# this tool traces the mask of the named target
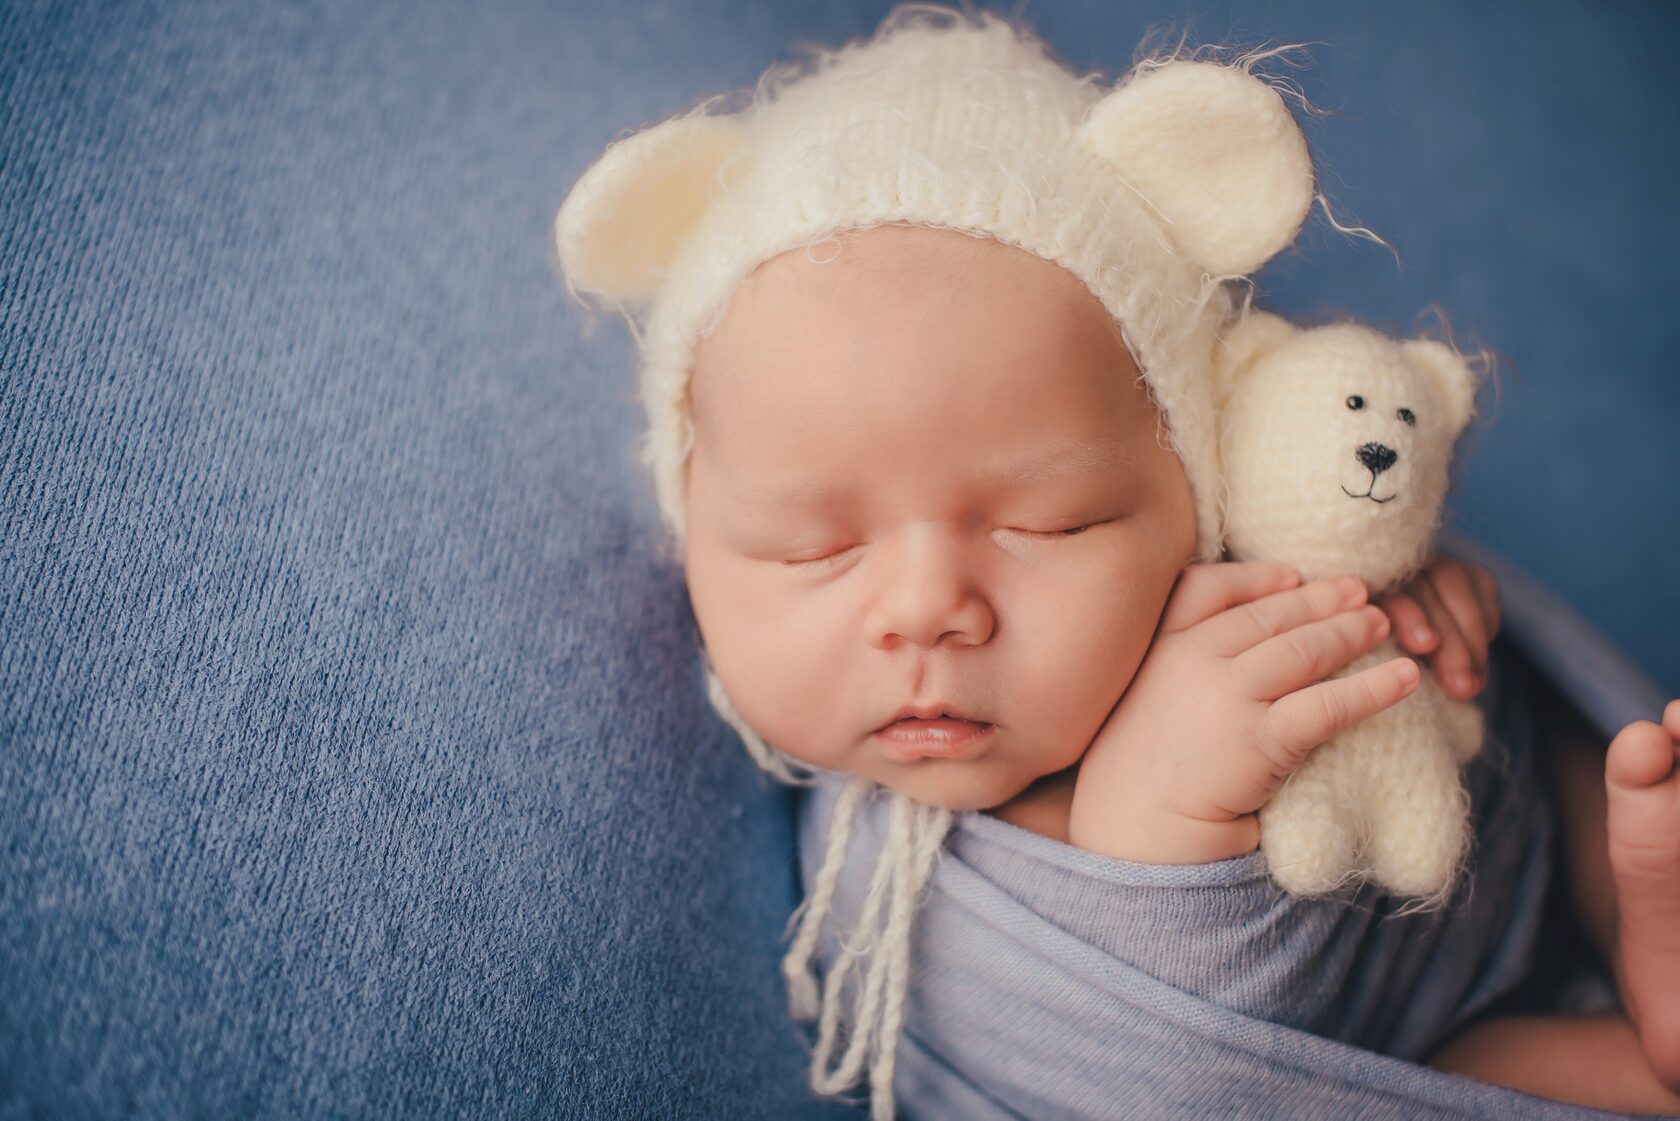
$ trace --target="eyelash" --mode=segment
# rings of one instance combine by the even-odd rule
[[[1048,538],[1076,536],[1101,523],[1094,522],[1062,530],[1046,531],[1038,531],[1023,529],[1018,529],[1014,531],[1031,536]]]
[[[803,567],[820,566],[830,564],[850,553],[855,546],[819,557],[799,559],[785,559],[779,562],[786,567]]]
[[[857,546],[851,546],[833,553],[818,557],[801,559],[785,559],[778,562],[785,567],[802,567],[819,566],[831,564],[850,553]],[[1015,532],[1038,538],[1059,538],[1077,536],[1094,527],[1105,523],[1098,521],[1062,530],[1038,531],[1023,529],[1014,529]]]

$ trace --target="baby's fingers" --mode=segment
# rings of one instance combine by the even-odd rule
[[[1301,625],[1264,641],[1235,658],[1232,663],[1253,688],[1252,696],[1259,700],[1273,700],[1324,679],[1389,634],[1389,618],[1375,606],[1368,605],[1359,610],[1342,612],[1333,617]]]
[[[1163,612],[1160,625],[1164,634],[1188,629],[1233,606],[1295,586],[1301,582],[1298,573],[1281,565],[1258,562],[1215,562],[1191,564],[1180,573]]]
[[[1271,638],[1364,604],[1367,597],[1365,585],[1355,577],[1344,576],[1336,579],[1321,579],[1230,607],[1197,626],[1199,637],[1209,651],[1232,657],[1251,650]]]
[[[1282,697],[1268,707],[1268,731],[1289,770],[1298,765],[1310,751],[1339,732],[1396,703],[1414,691],[1422,677],[1419,667],[1409,657],[1400,657],[1349,676],[1313,685]]]
[[[1469,574],[1481,607],[1489,636],[1497,635],[1500,629],[1501,613],[1497,583],[1491,572],[1479,566],[1468,565]]]
[[[1413,590],[1440,637],[1440,643],[1430,658],[1431,664],[1443,687],[1454,697],[1462,700],[1474,696],[1479,687],[1478,677],[1479,673],[1474,640],[1465,636],[1455,615],[1442,601],[1436,589],[1429,580],[1419,580]],[[1481,650],[1485,659],[1485,644]]]
[[[1440,638],[1430,626],[1427,614],[1418,600],[1402,591],[1388,593],[1378,600],[1378,604],[1391,618],[1397,641],[1407,653],[1426,654],[1438,647]]]
[[[1441,605],[1452,617],[1469,648],[1469,656],[1479,674],[1485,665],[1487,652],[1497,628],[1496,619],[1490,612],[1482,594],[1483,589],[1473,580],[1471,571],[1466,566],[1455,564],[1438,564],[1427,571],[1427,581],[1436,593]]]

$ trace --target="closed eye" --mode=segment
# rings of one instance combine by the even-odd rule
[[[808,558],[783,559],[778,562],[782,565],[789,567],[820,567],[835,563],[855,550],[858,546],[850,546],[824,555]]]
[[[783,559],[778,562],[785,567],[821,567],[831,565],[846,557],[859,547],[855,545],[816,557]],[[1107,524],[1104,520],[1058,529],[1041,531],[1022,528],[1013,529],[1010,531],[1033,537],[1044,538],[1064,538],[1078,535],[1098,525]]]
[[[1030,536],[1051,538],[1073,536],[1081,533],[1103,522],[1094,522],[1061,529],[1042,531],[1026,529],[1016,529],[1015,532],[1023,533]]]

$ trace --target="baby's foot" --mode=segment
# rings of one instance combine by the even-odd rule
[[[1667,705],[1662,726],[1644,720],[1628,725],[1611,741],[1606,760],[1609,856],[1617,887],[1619,972],[1624,998],[1654,1072],[1672,1089],[1680,1091],[1680,759],[1676,758],[1680,737],[1680,699]]]

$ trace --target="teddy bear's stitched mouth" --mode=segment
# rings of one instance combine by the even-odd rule
[[[1374,478],[1372,488],[1364,494],[1356,494],[1350,491],[1344,486],[1341,488],[1349,497],[1357,499],[1368,499],[1376,503],[1381,504],[1391,501],[1398,496],[1398,492],[1385,498],[1379,498],[1374,495]]]

